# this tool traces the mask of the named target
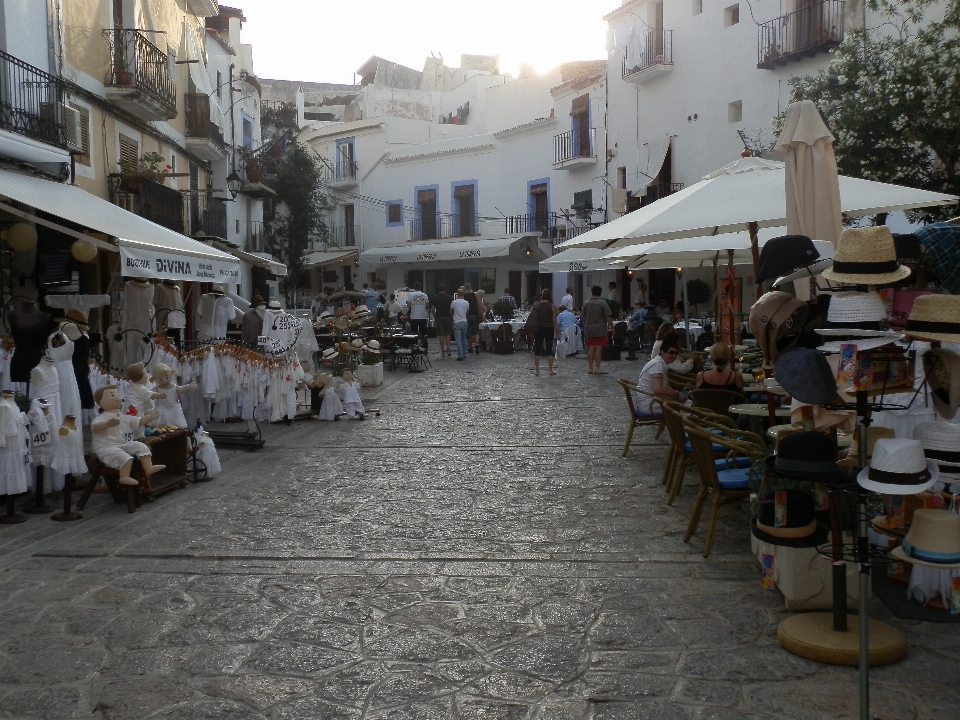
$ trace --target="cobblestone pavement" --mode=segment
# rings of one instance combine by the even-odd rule
[[[433,370],[423,374],[387,373],[388,384],[369,394],[384,416],[360,422],[303,422],[266,428],[267,447],[256,453],[223,451],[224,474],[215,481],[170,493],[131,516],[104,496],[94,496],[83,521],[63,525],[35,516],[20,526],[0,526],[0,716],[19,718],[186,719],[587,720],[794,718],[857,718],[856,670],[811,663],[784,652],[776,641],[776,625],[786,616],[779,593],[760,590],[743,510],[725,507],[711,558],[701,558],[702,533],[686,545],[681,539],[692,501],[693,474],[675,506],[667,507],[659,480],[666,445],[641,428],[627,459],[620,458],[626,407],[615,377],[637,375],[639,365],[622,361],[606,376],[587,376],[583,361],[565,361],[557,377],[532,377],[529,355],[485,356],[460,363],[435,357]],[[960,626],[898,621],[876,602],[871,612],[905,630],[911,647],[906,661],[872,672],[873,711],[884,720],[960,716]]]

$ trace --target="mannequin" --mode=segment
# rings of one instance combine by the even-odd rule
[[[155,392],[163,397],[156,397],[156,406],[160,413],[160,425],[184,428],[188,427],[179,398],[181,394],[197,389],[196,383],[178,386],[175,382],[175,375],[170,367],[164,364],[157,364],[153,369],[150,380],[155,384]]]
[[[163,392],[155,391],[148,386],[148,379],[142,362],[129,365],[126,371],[127,384],[124,396],[124,414],[144,417],[152,414],[155,409],[154,400],[163,400],[168,396]],[[134,439],[141,439],[144,435],[144,426],[140,425],[134,429]]]
[[[58,330],[51,335],[48,342],[48,356],[55,361],[60,387],[61,408],[63,415],[57,418],[57,427],[61,423],[64,415],[68,414],[79,416],[81,412],[81,399],[73,363],[74,343],[63,330]],[[71,326],[74,331],[79,334],[76,326]]]
[[[245,343],[256,344],[258,337],[262,335],[265,307],[263,299],[260,295],[254,295],[251,300],[251,307],[244,315],[242,322],[241,340]]]
[[[3,391],[0,395],[0,454],[0,494],[6,494],[8,498],[26,492],[28,487],[29,449],[29,437],[27,431],[26,416],[16,404],[13,391]]]
[[[165,279],[156,285],[154,291],[154,303],[157,312],[155,322],[156,330],[166,330],[168,336],[180,341],[182,329],[186,327],[186,317],[183,311],[183,301],[179,287],[174,280]]]
[[[355,380],[350,369],[344,369],[341,375],[341,382],[337,390],[343,404],[343,408],[348,419],[353,419],[364,420],[365,412],[359,392],[361,386],[359,382]]]
[[[201,296],[198,311],[200,317],[198,325],[198,335],[200,340],[226,337],[228,322],[234,319],[238,313],[231,299],[225,296],[223,287],[215,284],[210,292]]]
[[[61,407],[60,380],[54,360],[50,357],[44,356],[37,365],[30,373],[30,400],[43,398],[49,404],[55,428],[61,423],[64,416]]]
[[[146,279],[138,278],[126,282],[124,286],[123,313],[122,325],[124,330],[137,330],[141,332],[130,332],[124,334],[125,358],[128,363],[138,362],[144,360],[149,352],[149,345],[144,342],[144,336],[139,333],[149,335],[152,331],[152,322],[155,311],[153,302],[154,296],[154,287]]]
[[[15,343],[15,350],[11,359],[10,372],[11,382],[30,382],[30,372],[36,367],[46,350],[47,337],[52,317],[49,313],[39,310],[34,302],[26,301],[21,304],[21,309],[10,314],[9,319],[10,331]]]
[[[85,410],[92,410],[94,406],[92,389],[89,381],[90,373],[89,363],[90,345],[99,343],[100,338],[99,334],[90,335],[85,312],[74,309],[70,309],[65,312],[66,319],[61,325],[61,329],[73,342],[73,348],[72,363],[80,397],[81,408]]]
[[[58,437],[52,466],[54,470],[64,474],[80,475],[88,471],[84,456],[82,434],[76,423],[76,418],[71,415],[67,415],[58,431]]]
[[[105,385],[97,390],[94,396],[95,401],[103,412],[90,426],[93,432],[92,451],[103,464],[118,471],[120,485],[136,486],[140,484],[130,476],[134,457],[138,458],[144,473],[148,477],[162,471],[166,465],[153,465],[151,451],[145,444],[131,439],[135,428],[141,428],[159,417],[159,412],[155,411],[142,417],[121,414],[122,401],[115,385]]]

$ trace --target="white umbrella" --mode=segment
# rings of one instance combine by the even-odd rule
[[[607,251],[596,248],[570,248],[539,262],[539,272],[544,273],[577,272],[587,272],[613,269],[610,262],[605,256]],[[620,261],[620,267],[624,266],[626,261]]]
[[[679,238],[715,235],[748,229],[748,224],[755,223],[757,228],[780,227],[786,225],[785,177],[784,163],[747,156],[708,175],[700,182],[560,244],[563,249],[575,247],[616,247]],[[839,176],[841,209],[846,217],[859,217],[885,212],[957,203],[956,196],[871,181]]]

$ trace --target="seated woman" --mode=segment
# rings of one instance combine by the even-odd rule
[[[711,347],[709,355],[714,364],[714,369],[698,373],[696,381],[696,388],[729,390],[743,392],[744,382],[742,375],[732,367],[733,355],[732,349],[728,344],[718,342]]]
[[[675,346],[679,348],[679,335],[671,324],[665,323],[659,327],[651,354],[651,359],[657,358],[660,353],[663,343],[667,337],[673,336]],[[686,361],[681,361],[676,354],[668,366],[669,369],[680,374],[688,374],[693,370],[695,362],[699,357],[698,353],[694,352]]]
[[[666,370],[670,363],[676,360],[678,351],[678,337],[673,333],[664,338],[659,348],[660,353],[644,365],[637,383],[638,389],[679,402],[686,402],[687,395],[670,387],[666,380]],[[635,394],[635,408],[637,412],[649,415],[660,414],[658,407],[652,405],[653,398],[643,394]]]

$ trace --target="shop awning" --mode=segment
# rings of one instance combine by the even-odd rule
[[[19,202],[90,229],[115,237],[121,257],[121,272],[123,276],[223,283],[239,283],[239,262],[236,258],[200,242],[151,222],[91,194],[76,186],[58,183],[35,176],[0,170],[0,196]]]
[[[253,253],[235,248],[223,247],[225,252],[252,266],[265,269],[278,276],[285,276],[289,273],[287,267],[266,254]]]
[[[455,261],[470,262],[483,259],[509,256],[512,245],[524,239],[520,237],[508,237],[504,238],[489,238],[447,242],[411,242],[406,245],[373,247],[360,253],[361,260],[377,265],[408,263],[419,263],[443,261]],[[537,247],[533,241],[531,247]]]
[[[611,264],[611,260],[605,257],[609,251],[596,248],[570,248],[539,262],[539,269],[541,273],[589,272],[615,269]],[[626,267],[625,261],[622,267]]]
[[[339,250],[317,251],[309,253],[304,256],[305,268],[319,267],[345,260],[358,254],[358,249],[353,249]]]

